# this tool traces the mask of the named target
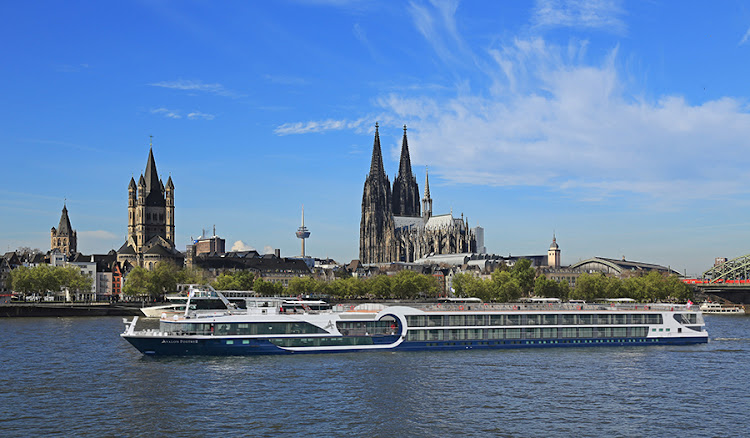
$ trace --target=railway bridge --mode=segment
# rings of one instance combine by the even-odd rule
[[[717,296],[734,303],[743,304],[750,304],[750,254],[732,259],[712,267],[703,273],[699,279],[689,279],[685,280],[686,283],[696,287],[700,292]]]

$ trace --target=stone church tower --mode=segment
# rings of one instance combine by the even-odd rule
[[[556,242],[556,237],[553,233],[553,239],[548,251],[548,259],[547,263],[549,267],[554,268],[560,268],[561,264],[561,252],[559,246]]]
[[[415,176],[412,174],[412,170],[406,132],[406,125],[404,125],[404,134],[402,144],[400,162],[398,174],[393,184],[393,207],[392,212],[394,216],[416,217],[420,216],[419,191]]]
[[[360,263],[385,263],[393,260],[394,250],[394,228],[390,182],[384,170],[377,122],[375,128],[375,134],[370,171],[364,184],[362,203],[362,212],[360,228]]]
[[[72,229],[66,205],[64,205],[59,224],[57,228],[53,227],[51,229],[51,251],[57,251],[68,256],[71,256],[77,252],[77,235],[76,231]]]
[[[118,252],[118,262],[128,261],[151,270],[157,262],[167,259],[181,266],[181,254],[175,250],[174,195],[174,185],[170,176],[165,187],[158,175],[152,149],[150,149],[145,172],[140,176],[137,186],[134,178],[131,178],[128,188],[128,239]]]

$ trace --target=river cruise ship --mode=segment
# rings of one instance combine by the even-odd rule
[[[160,329],[136,330],[138,316],[126,322],[126,331],[120,335],[145,355],[239,355],[382,351],[448,350],[662,345],[707,343],[708,339],[702,314],[699,309],[678,305],[548,303],[544,304],[439,303],[415,305],[396,305],[368,304],[356,306],[338,306],[325,310],[315,310],[310,307],[288,311],[283,300],[261,304],[249,300],[246,308],[206,314],[189,312],[160,319]]]

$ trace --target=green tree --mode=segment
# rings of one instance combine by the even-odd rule
[[[92,285],[92,278],[88,275],[83,274],[76,266],[66,266],[64,267],[56,267],[53,273],[59,282],[59,285],[55,285],[58,291],[61,288],[66,288],[73,293],[86,293],[91,291]]]
[[[251,272],[247,271],[237,271],[233,272],[225,272],[219,275],[212,284],[213,287],[218,290],[238,290],[247,291],[254,290],[255,275]]]
[[[26,295],[36,291],[32,272],[30,268],[22,266],[11,271],[9,275],[9,287],[14,291]]]
[[[367,298],[388,299],[394,298],[392,294],[391,283],[391,278],[387,275],[377,275],[366,280],[364,286],[364,294]]]
[[[293,278],[289,283],[287,290],[290,295],[304,295],[317,293],[320,288],[319,282],[312,277],[306,276],[308,277],[301,277]]]
[[[177,272],[176,279],[178,284],[207,284],[207,275],[205,271],[199,268],[192,267],[194,268],[185,268],[181,269]]]
[[[534,289],[534,281],[536,273],[534,269],[531,266],[531,260],[523,258],[518,260],[517,260],[510,272],[511,277],[517,282],[522,294],[530,294]]]
[[[498,270],[495,270],[492,274],[492,281],[495,292],[495,296],[498,301],[505,302],[516,302],[522,296],[523,291],[517,279],[513,276],[511,272]]]
[[[145,296],[150,295],[151,289],[150,272],[141,267],[135,266],[128,274],[122,288],[122,292],[127,295],[134,296]]]
[[[255,291],[262,296],[276,296],[282,294],[284,288],[281,283],[276,283],[264,280],[263,278],[257,278],[254,283]]]

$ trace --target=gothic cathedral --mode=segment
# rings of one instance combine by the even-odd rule
[[[169,261],[181,266],[184,259],[182,254],[175,249],[174,196],[174,185],[170,176],[165,187],[158,175],[152,149],[150,149],[145,173],[141,174],[137,186],[132,176],[128,188],[128,239],[118,252],[118,262],[128,261],[133,266],[137,265],[152,270],[159,261]]]
[[[405,125],[402,143],[399,170],[391,191],[390,181],[384,170],[378,124],[375,124],[375,134],[370,171],[365,181],[362,202],[362,213],[360,229],[360,261],[365,264],[377,263],[412,262],[420,258],[435,254],[467,253],[476,251],[476,236],[469,228],[464,218],[453,218],[452,214],[433,216],[428,176],[422,201],[423,206],[420,212],[419,188],[412,171]]]

